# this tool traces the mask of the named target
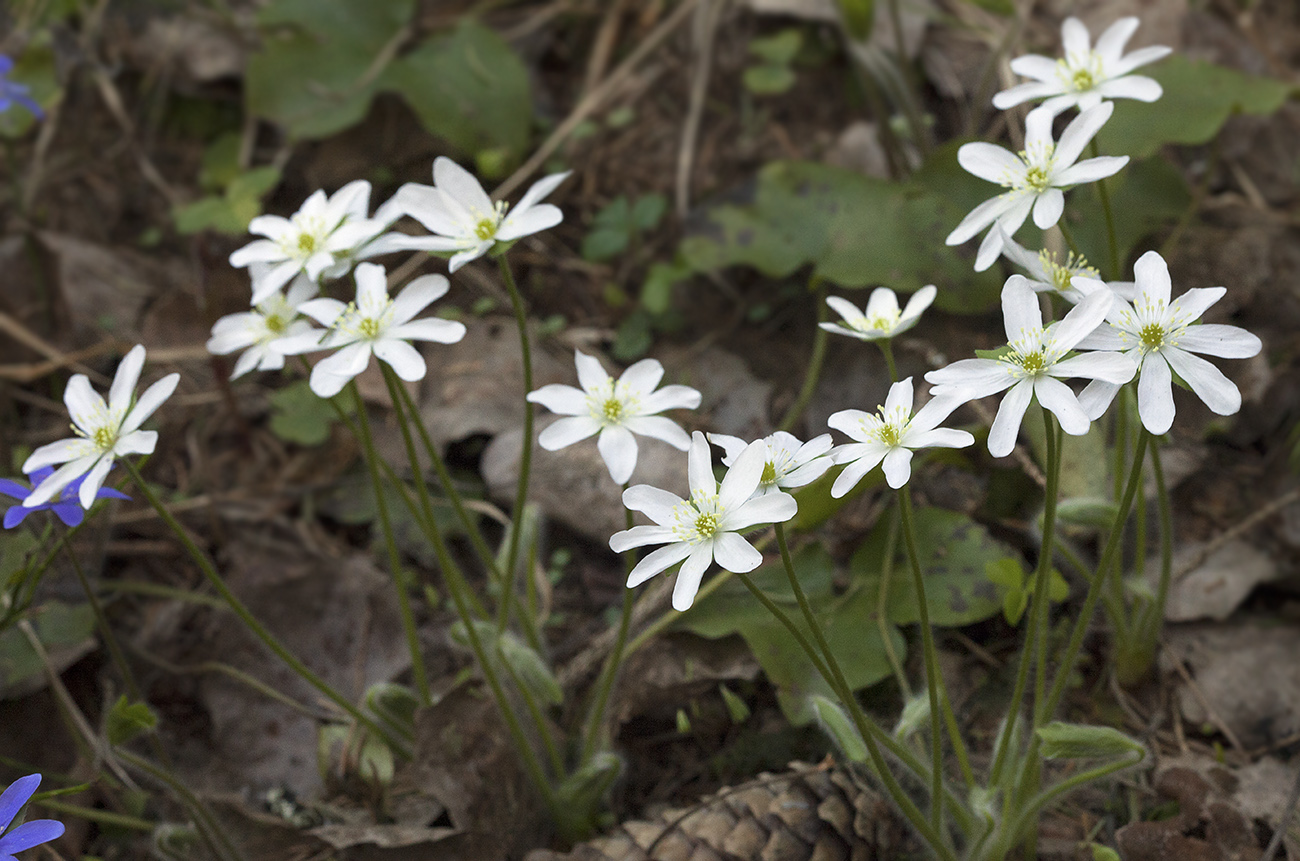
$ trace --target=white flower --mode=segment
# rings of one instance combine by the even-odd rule
[[[819,324],[824,330],[865,340],[875,340],[892,338],[914,327],[922,314],[932,303],[937,293],[935,286],[927,285],[914,293],[910,298],[905,309],[901,311],[894,291],[885,287],[878,287],[872,291],[865,309],[859,311],[857,307],[844,298],[833,296],[826,298],[827,304],[842,317],[847,327],[836,323],[824,322]]]
[[[1196,353],[1223,358],[1247,358],[1257,355],[1263,347],[1258,337],[1236,326],[1193,323],[1227,292],[1224,287],[1189,289],[1171,302],[1171,280],[1165,260],[1157,253],[1149,250],[1134,264],[1138,298],[1134,306],[1118,298],[1102,326],[1078,344],[1081,349],[1122,350],[1139,366],[1140,376],[1137,389],[1139,414],[1146,429],[1153,434],[1167,433],[1175,416],[1171,368],[1214,413],[1228,416],[1240,410],[1241,396],[1236,386],[1211,363],[1192,354]],[[1086,386],[1079,399],[1091,419],[1101,415],[1120,387],[1115,382],[1098,380]]]
[[[435,236],[418,237],[395,234],[386,247],[443,252],[455,251],[449,262],[449,271],[454,272],[465,264],[486,254],[496,242],[509,242],[554,226],[562,221],[562,211],[554,205],[538,203],[567,178],[571,172],[550,175],[534,183],[511,211],[503,200],[494,204],[475,177],[448,157],[437,157],[433,167],[434,186],[411,183],[402,186],[388,205],[416,219]]]
[[[318,287],[303,273],[299,273],[292,282],[286,294],[276,292],[255,306],[252,311],[233,314],[223,317],[214,324],[206,347],[212,354],[225,355],[241,349],[245,350],[236,362],[230,378],[235,379],[255,369],[261,371],[283,368],[285,354],[279,350],[276,342],[280,339],[309,332],[312,328],[311,323],[299,317],[299,307],[318,293]]]
[[[835,464],[848,464],[833,484],[831,493],[834,498],[842,498],[870,471],[883,462],[883,470],[890,488],[899,489],[910,479],[912,450],[931,447],[962,448],[974,443],[974,437],[966,431],[937,427],[962,401],[950,398],[934,398],[914,414],[912,408],[914,395],[912,379],[909,377],[892,385],[885,402],[876,415],[852,409],[835,412],[828,420],[828,425],[857,441],[836,448],[832,455]]]
[[[1018,230],[1032,210],[1035,224],[1042,230],[1058,223],[1064,207],[1063,189],[1115,175],[1128,161],[1128,156],[1093,158],[1077,161],[1083,150],[1113,113],[1113,103],[1105,102],[1080,113],[1063,131],[1059,143],[1053,143],[1052,128],[1053,115],[1041,108],[1031,112],[1026,119],[1025,150],[1019,154],[985,141],[964,144],[958,151],[958,162],[969,172],[985,180],[1000,184],[1009,190],[973,209],[945,240],[949,246],[961,244],[996,222],[1010,237]],[[991,229],[979,247],[975,267],[976,271],[987,269],[1001,253],[1003,233]]]
[[[1115,298],[1109,290],[1096,290],[1073,307],[1061,320],[1044,328],[1038,300],[1023,276],[1013,275],[1006,283],[1001,295],[1009,352],[998,359],[965,359],[925,375],[925,379],[935,385],[932,394],[937,397],[955,397],[959,404],[1010,389],[999,408],[988,439],[990,453],[999,458],[1011,453],[1024,414],[1032,398],[1057,416],[1064,431],[1072,435],[1086,434],[1091,422],[1074,393],[1061,379],[1080,377],[1121,384],[1131,379],[1136,370],[1132,360],[1118,352],[1093,352],[1066,358],[1067,354],[1100,324]]]
[[[426,362],[409,341],[420,340],[449,344],[461,340],[467,330],[462,323],[434,318],[413,319],[419,312],[448,291],[450,282],[442,275],[427,275],[412,280],[395,299],[389,298],[384,267],[364,262],[356,267],[355,277],[357,288],[356,301],[346,306],[338,300],[323,298],[309,300],[298,307],[299,312],[329,327],[327,331],[316,330],[287,337],[273,343],[272,348],[287,356],[320,350],[338,350],[334,354],[316,363],[310,376],[310,387],[319,397],[326,398],[338,394],[347,383],[365,370],[372,354],[392,367],[399,377],[407,382],[422,379],[427,371]]]
[[[85,474],[78,494],[82,507],[89,510],[116,458],[132,454],[151,454],[156,446],[157,432],[140,430],[141,426],[173,392],[179,380],[179,374],[173,372],[153,384],[135,401],[134,392],[147,354],[143,346],[137,345],[128,352],[119,365],[109,392],[108,403],[93,390],[86,375],[76,374],[70,378],[63,396],[77,437],[44,445],[31,454],[23,464],[22,471],[28,474],[55,464],[64,464],[38,486],[23,502],[24,507],[36,507],[54,498],[69,484]]]
[[[1055,115],[1073,106],[1085,111],[1106,99],[1126,98],[1152,103],[1161,97],[1162,89],[1158,82],[1148,77],[1129,74],[1132,70],[1163,58],[1172,51],[1166,46],[1145,47],[1123,57],[1123,48],[1140,24],[1137,17],[1128,17],[1118,20],[1103,32],[1093,50],[1087,29],[1077,18],[1069,17],[1062,24],[1063,59],[1055,60],[1039,55],[1025,55],[1011,61],[1010,66],[1015,73],[1035,80],[998,93],[992,98],[995,108],[1004,109],[1035,99],[1048,97],[1042,108]]]
[[[829,434],[823,434],[803,444],[793,435],[783,431],[778,431],[760,441],[766,446],[766,461],[756,494],[762,495],[805,486],[823,475],[833,464],[831,459],[824,456],[831,449],[832,441]],[[735,436],[709,433],[707,439],[724,450],[723,465],[731,467],[750,444]]]
[[[657,438],[683,451],[688,449],[691,440],[682,429],[670,419],[656,415],[664,410],[699,407],[701,392],[683,385],[670,385],[655,391],[665,372],[662,364],[653,359],[644,359],[627,368],[617,381],[612,379],[594,357],[575,351],[575,363],[581,388],[558,384],[547,385],[527,395],[528,402],[538,403],[555,413],[570,417],[558,419],[541,432],[538,442],[547,451],[556,451],[599,433],[598,449],[616,483],[623,484],[629,480],[636,464],[639,449],[633,434]]]
[[[681,561],[671,603],[678,612],[689,609],[699,588],[703,575],[713,560],[728,571],[746,573],[761,565],[762,555],[737,533],[755,525],[786,522],[798,512],[795,498],[781,491],[755,497],[768,455],[763,440],[751,443],[737,458],[719,486],[714,477],[709,446],[703,434],[697,431],[693,436],[688,456],[689,500],[683,500],[672,493],[646,485],[637,485],[624,491],[623,500],[628,509],[646,514],[655,525],[639,525],[611,536],[610,549],[620,553],[640,546],[666,544],[643,558],[630,572],[627,587],[634,587]]]
[[[1108,287],[1121,296],[1132,288],[1132,284],[1122,282],[1101,284],[1099,271],[1090,265],[1084,256],[1069,252],[1063,264],[1058,261],[1058,255],[1044,249],[1035,254],[1002,233],[1002,255],[1027,271],[1029,286],[1036,292],[1057,295],[1071,304],[1076,304],[1100,285]],[[995,224],[992,230],[1001,231],[1001,225]]]
[[[313,281],[342,276],[359,257],[392,249],[380,249],[360,254],[360,249],[376,238],[396,216],[395,212],[383,218],[367,218],[370,183],[359,180],[348,184],[329,197],[321,189],[312,194],[290,219],[272,215],[260,215],[250,222],[248,232],[268,237],[254,241],[232,253],[229,259],[231,266],[244,267],[254,263],[271,264],[265,276],[254,281],[253,304],[259,304],[290,281],[297,273],[304,272]]]

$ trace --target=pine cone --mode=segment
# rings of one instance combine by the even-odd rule
[[[888,802],[842,766],[828,764],[817,766],[793,763],[790,771],[782,774],[763,774],[750,782],[718,792],[694,807],[667,811],[652,821],[627,821],[610,834],[579,845],[569,854],[540,850],[530,853],[525,861],[864,861],[897,857],[902,834]]]

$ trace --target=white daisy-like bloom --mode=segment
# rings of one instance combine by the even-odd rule
[[[959,404],[1007,390],[990,431],[988,443],[990,454],[999,458],[1011,453],[1025,412],[1032,398],[1056,415],[1065,433],[1078,436],[1087,432],[1091,421],[1073,391],[1061,380],[1068,378],[1098,379],[1119,385],[1131,379],[1137,370],[1132,359],[1120,352],[1095,352],[1066,356],[1100,325],[1116,298],[1110,290],[1099,289],[1082,298],[1061,320],[1044,327],[1038,299],[1024,276],[1014,275],[1005,283],[1001,298],[1009,351],[999,359],[965,359],[925,375],[936,398],[954,397]]]
[[[1175,416],[1171,372],[1176,373],[1213,412],[1220,415],[1234,415],[1241,407],[1241,394],[1235,385],[1212,364],[1194,353],[1221,358],[1251,358],[1263,348],[1258,336],[1232,325],[1194,323],[1227,292],[1225,287],[1192,288],[1171,301],[1171,279],[1166,262],[1156,251],[1148,251],[1134,264],[1138,297],[1134,304],[1118,298],[1106,318],[1106,322],[1078,344],[1079,349],[1121,350],[1140,368],[1137,389],[1139,415],[1146,429],[1153,434],[1167,433]],[[1102,415],[1120,387],[1114,382],[1098,380],[1086,386],[1079,399],[1090,419]]]
[[[933,302],[937,292],[935,285],[927,285],[914,293],[909,299],[905,308],[901,310],[895,292],[887,287],[878,287],[872,291],[865,308],[860,310],[852,303],[842,297],[834,296],[827,297],[826,303],[843,318],[844,324],[825,322],[819,324],[821,328],[831,332],[861,339],[866,341],[892,338],[914,327],[922,314]]]
[[[315,329],[272,342],[272,348],[286,356],[323,350],[337,350],[334,354],[317,362],[311,371],[310,386],[319,397],[328,398],[339,393],[346,384],[366,369],[372,354],[389,365],[401,379],[409,382],[422,379],[427,371],[425,360],[409,341],[420,340],[448,344],[457,342],[465,336],[466,328],[463,323],[435,318],[412,319],[432,302],[448,293],[449,283],[443,275],[426,275],[412,280],[395,299],[388,297],[385,269],[378,264],[362,263],[356,267],[356,301],[348,305],[330,298],[314,298],[299,305],[298,311],[328,327],[325,331]]]
[[[410,183],[401,187],[387,206],[411,216],[435,235],[425,237],[394,234],[386,243],[386,247],[439,252],[456,252],[449,260],[449,271],[454,272],[467,263],[488,253],[497,242],[509,242],[554,226],[562,222],[563,214],[557,206],[539,203],[568,177],[571,171],[550,175],[534,183],[512,210],[505,201],[493,202],[475,177],[448,157],[438,157],[433,164],[434,186]]]
[[[681,561],[671,603],[678,612],[690,609],[705,572],[713,561],[730,572],[749,573],[761,564],[763,555],[737,533],[756,525],[786,522],[798,512],[795,498],[781,491],[756,496],[767,458],[767,448],[762,439],[749,444],[730,467],[719,486],[713,472],[709,445],[703,433],[694,432],[688,454],[689,499],[685,500],[667,491],[641,484],[625,490],[622,501],[629,510],[643,512],[654,525],[639,525],[612,535],[609,547],[619,553],[638,547],[656,544],[666,545],[648,554],[631,570],[627,584],[630,589]]]
[[[267,264],[269,268],[264,276],[254,280],[253,305],[259,304],[292,280],[298,273],[305,273],[312,281],[343,276],[359,258],[394,249],[377,247],[362,254],[361,249],[369,246],[398,215],[389,209],[383,216],[369,218],[367,214],[371,187],[369,182],[359,180],[347,184],[328,198],[323,190],[314,191],[290,219],[274,215],[260,215],[250,222],[248,232],[265,236],[233,252],[228,261],[236,268],[258,263]]]
[[[778,431],[761,440],[766,447],[767,457],[756,495],[762,495],[802,487],[822,476],[834,464],[826,455],[833,443],[829,434],[822,434],[804,443],[788,432]],[[723,465],[731,467],[750,444],[739,437],[710,433],[706,439],[724,450]]]
[[[1077,161],[1084,149],[1111,116],[1114,104],[1105,102],[1080,113],[1063,131],[1059,142],[1053,142],[1052,133],[1053,114],[1041,108],[1030,112],[1026,120],[1025,150],[1018,154],[986,141],[964,144],[958,151],[959,164],[969,172],[983,179],[1004,186],[1007,191],[979,205],[966,216],[945,240],[949,246],[961,244],[996,222],[1004,231],[989,230],[980,246],[975,263],[976,272],[988,269],[1001,253],[1003,237],[1014,235],[1032,211],[1034,222],[1041,230],[1057,225],[1064,208],[1064,190],[1079,184],[1093,182],[1117,173],[1129,160],[1127,156],[1093,158]]]
[[[31,454],[23,464],[22,471],[28,474],[47,466],[63,464],[33,490],[22,504],[29,508],[43,504],[58,496],[65,487],[84,474],[78,497],[82,507],[89,510],[116,458],[134,454],[151,454],[156,446],[157,432],[140,430],[141,426],[173,392],[180,378],[177,372],[167,375],[150,386],[137,400],[134,393],[146,358],[145,347],[137,345],[128,352],[119,365],[110,389],[107,403],[91,386],[86,375],[76,374],[69,379],[64,397],[76,437],[44,445]]]
[[[701,403],[701,393],[695,389],[681,384],[658,387],[664,373],[663,365],[655,359],[643,359],[628,367],[616,381],[610,377],[595,357],[575,351],[575,361],[580,388],[559,384],[549,384],[528,394],[525,398],[565,417],[554,422],[540,433],[538,443],[546,450],[555,451],[598,434],[597,446],[613,480],[621,485],[629,481],[637,463],[638,447],[634,434],[657,438],[685,452],[690,446],[690,437],[674,421],[657,414],[669,409],[696,409]]]
[[[1069,251],[1062,263],[1058,254],[1045,250],[1034,253],[1004,234],[1002,255],[1026,271],[1029,285],[1035,292],[1057,295],[1071,304],[1076,304],[1100,285],[1110,289],[1121,297],[1132,298],[1134,285],[1130,282],[1100,282],[1100,271],[1089,264],[1086,258]],[[995,224],[993,230],[1002,230],[1001,225]]]
[[[305,333],[313,330],[312,323],[300,316],[298,308],[305,302],[316,296],[319,287],[303,273],[299,273],[291,283],[287,293],[276,292],[255,306],[251,311],[227,315],[214,324],[206,349],[216,355],[226,355],[239,350],[244,350],[236,362],[229,379],[233,380],[253,370],[278,370],[284,366],[285,356],[278,348],[277,343],[280,339]]]
[[[1063,59],[1055,60],[1039,55],[1025,55],[1012,60],[1010,65],[1013,72],[1033,80],[1000,92],[993,97],[994,107],[1005,109],[1039,98],[1047,98],[1041,107],[1054,115],[1074,106],[1084,111],[1108,99],[1127,98],[1150,103],[1162,97],[1162,89],[1159,83],[1148,77],[1129,74],[1135,69],[1161,59],[1171,53],[1171,47],[1151,46],[1123,55],[1124,47],[1139,26],[1136,16],[1119,19],[1104,31],[1093,49],[1088,30],[1077,18],[1069,17],[1062,24]]]
[[[835,464],[848,464],[834,482],[831,493],[834,498],[841,498],[853,489],[869,471],[881,464],[890,488],[899,489],[910,479],[913,450],[932,447],[961,448],[974,444],[974,437],[966,431],[938,427],[962,401],[951,398],[934,398],[913,414],[914,391],[912,377],[892,384],[883,406],[874,414],[852,409],[835,412],[828,420],[829,426],[846,434],[856,442],[837,447],[831,455]]]

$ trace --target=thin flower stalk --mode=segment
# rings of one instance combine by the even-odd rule
[[[534,445],[534,413],[527,396],[533,391],[533,378],[530,339],[527,328],[527,317],[524,304],[505,254],[498,258],[500,272],[509,292],[519,334],[521,351],[524,397],[523,437],[521,446],[520,469],[512,511],[505,565],[501,573],[501,602],[498,612],[498,627],[503,629],[508,620],[513,596],[515,571],[519,553],[519,538],[530,478],[532,453]]]
[[[827,322],[826,288],[825,282],[813,275],[814,291],[814,302],[817,309],[817,327],[814,332],[810,358],[800,390],[796,398],[780,421],[777,429],[788,432],[792,431],[814,396],[824,365],[828,341],[827,332],[823,325]]]
[[[380,458],[375,448],[367,410],[354,380],[349,384],[354,401],[358,406],[357,413],[360,438],[375,500],[376,508],[388,554],[391,577],[394,585],[402,626],[411,660],[413,680],[422,705],[428,707],[432,705],[432,697],[407,585],[389,514],[378,464]],[[410,437],[404,421],[398,418],[405,437]],[[389,379],[390,368],[385,364],[385,380]]]
[[[633,589],[623,589],[620,617],[613,647],[608,655],[595,688],[595,697],[588,719],[580,763],[587,763],[595,753],[604,728],[606,707],[626,648],[636,593]],[[636,564],[636,552],[630,549],[623,553],[625,582],[629,577]],[[625,509],[625,530],[631,530],[634,525],[632,509]],[[623,493],[629,488],[626,482],[623,486]]]

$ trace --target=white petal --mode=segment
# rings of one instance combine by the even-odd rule
[[[910,465],[913,453],[908,448],[894,447],[885,457],[882,462],[882,468],[888,484],[892,489],[899,489],[907,483],[911,475]]]
[[[431,232],[445,236],[460,236],[463,227],[443,206],[441,195],[431,186],[413,183],[407,183],[399,189],[387,206],[397,210],[415,219]]]
[[[901,316],[900,325],[905,321],[917,319],[933,302],[937,294],[937,288],[933,285],[926,285],[914,293],[909,299]]]
[[[1093,380],[1083,389],[1078,398],[1081,407],[1091,421],[1095,421],[1103,415],[1116,395],[1121,390],[1121,385],[1109,383],[1099,380]]]
[[[356,268],[354,275],[357,288],[356,297],[356,305],[358,310],[367,316],[378,315],[386,306],[389,300],[385,270],[381,265],[370,263],[361,263]]]
[[[1018,75],[1035,79],[1041,82],[1058,80],[1058,61],[1041,55],[1023,55],[1010,61],[1010,67],[1013,72]],[[1059,86],[1056,91],[1059,92]]]
[[[889,451],[888,447],[881,445],[872,455],[859,458],[848,465],[840,474],[833,483],[831,493],[832,497],[838,499],[843,497],[853,489],[869,471],[875,468]]]
[[[682,385],[670,385],[662,388],[641,399],[640,410],[642,415],[649,415],[671,409],[694,409],[700,406],[701,400],[701,393],[696,389]]]
[[[492,202],[476,178],[454,161],[444,156],[440,156],[434,161],[433,174],[436,188],[445,194],[449,195],[475,218],[490,217],[494,210]]]
[[[954,397],[961,403],[982,398],[1003,390],[1013,385],[1015,381],[1004,364],[995,360],[977,358],[960,360],[943,368],[926,373],[925,379],[933,385],[942,386],[945,390],[942,395]],[[931,394],[938,398],[941,392],[932,390]]]
[[[1090,421],[1071,389],[1059,380],[1048,376],[1040,376],[1034,380],[1034,393],[1041,405],[1056,415],[1064,432],[1071,435],[1077,436],[1087,433],[1090,426]]]
[[[113,456],[104,456],[96,463],[87,474],[79,489],[79,501],[83,509],[88,510],[93,507],[98,492],[102,486],[104,481],[114,462]]]
[[[915,449],[928,448],[963,448],[973,444],[974,438],[970,433],[962,430],[946,428],[937,428],[909,436],[907,443],[909,448]]]
[[[172,373],[159,380],[149,387],[141,396],[123,422],[119,433],[125,434],[137,430],[174,391],[180,379],[179,373]]]
[[[834,464],[833,460],[827,456],[818,456],[788,472],[778,480],[778,486],[785,489],[792,489],[805,486],[825,474]]]
[[[597,441],[598,449],[609,470],[612,479],[619,484],[627,483],[635,469],[638,453],[638,445],[632,433],[625,428],[618,426],[607,426],[601,431]]]
[[[578,416],[570,418],[563,418],[554,422],[541,431],[538,441],[542,448],[549,451],[556,451],[592,436],[601,431],[601,425],[589,416]]]
[[[524,195],[514,207],[514,211],[526,211],[548,196],[571,175],[572,171],[563,172],[549,175],[533,183]]]
[[[393,301],[393,322],[398,325],[408,322],[435,300],[445,295],[449,289],[449,281],[445,276],[434,274],[422,276],[411,281]]]
[[[1165,46],[1149,46],[1134,51],[1123,57],[1107,69],[1108,74],[1116,78],[1128,74],[1132,70],[1156,61],[1170,54],[1172,49]]]
[[[870,414],[861,410],[848,409],[834,412],[827,420],[828,427],[842,432],[856,440],[863,440],[862,423],[872,418]]]
[[[1141,256],[1134,266],[1135,280],[1143,300],[1148,304],[1158,306],[1166,306],[1170,303],[1171,287],[1171,279],[1166,261],[1155,251],[1148,251]]]
[[[515,210],[508,214],[496,231],[496,238],[501,241],[509,241],[551,228],[563,221],[563,213],[558,207],[548,204],[542,204],[526,210]]]
[[[50,501],[61,494],[64,488],[92,468],[101,459],[101,455],[97,450],[92,454],[75,459],[56,470],[33,490],[22,503],[23,507],[32,508]]]
[[[828,296],[826,300],[827,305],[833,309],[846,321],[854,320],[865,315],[855,305],[846,299],[838,296]],[[824,326],[829,324],[821,324]]]
[[[1026,118],[1026,126],[1024,147],[1027,155],[1041,166],[1045,167],[1044,158],[1053,143],[1052,134],[1052,126],[1055,114],[1049,110],[1039,107],[1029,112]]]
[[[1014,178],[1023,174],[1025,169],[1021,159],[1003,147],[984,142],[975,142],[962,145],[958,151],[958,163],[968,172],[984,180],[1005,186]]]
[[[230,254],[228,261],[233,268],[243,268],[259,263],[269,263],[282,261],[286,258],[284,252],[277,243],[267,239],[259,239],[254,241]]]
[[[1078,355],[1054,364],[1048,372],[1051,376],[1062,379],[1075,378],[1082,378],[1102,381],[1111,384],[1118,385],[1129,382],[1136,373],[1135,362],[1126,354],[1117,352],[1103,351]]]
[[[1003,399],[989,433],[988,446],[990,454],[996,457],[1005,457],[1013,450],[1023,417],[1032,397],[1034,389],[1032,383],[1026,379],[1019,382],[1010,389]]]
[[[707,433],[706,436],[710,443],[723,449],[724,453],[722,460],[723,465],[730,467],[734,464],[735,460],[748,446],[748,442],[738,437],[723,434]]]
[[[713,556],[711,543],[703,543],[694,548],[679,570],[673,592],[672,601],[674,609],[683,612],[690,608],[698,591],[703,575],[712,561]]]
[[[1159,100],[1163,94],[1162,86],[1155,80],[1146,76],[1131,75],[1103,82],[1095,89],[1100,96],[1108,99],[1127,98],[1149,103]]]
[[[723,512],[729,512],[740,507],[757,489],[768,459],[768,446],[762,439],[749,444],[725,474],[719,490],[719,506]]]
[[[622,493],[623,504],[630,510],[642,512],[655,523],[662,527],[669,527],[672,523],[674,510],[685,502],[681,498],[670,492],[649,485],[641,484],[629,488]]]
[[[992,104],[1001,111],[1029,101],[1060,93],[1063,86],[1059,83],[1034,81],[1017,85],[994,95]]]
[[[1143,424],[1149,432],[1157,435],[1166,433],[1171,426],[1175,413],[1175,409],[1172,392],[1172,377],[1168,363],[1162,355],[1152,353],[1143,360],[1138,386],[1138,403],[1139,413]]]
[[[364,371],[369,363],[372,351],[369,343],[353,343],[343,347],[331,355],[318,362],[313,369],[313,375],[318,371],[326,375],[337,375],[349,379],[353,378]]]
[[[1132,16],[1117,19],[1099,37],[1096,44],[1095,51],[1107,65],[1119,59],[1123,52],[1123,48],[1139,26],[1139,18]]]
[[[92,432],[108,412],[108,408],[103,399],[92,387],[84,374],[75,374],[69,380],[65,388],[64,401],[73,425],[87,432]]]
[[[1241,394],[1235,385],[1216,367],[1206,360],[1176,348],[1166,348],[1162,352],[1170,365],[1212,411],[1220,415],[1232,415],[1241,408]]]
[[[910,416],[913,402],[913,386],[911,376],[891,385],[883,408],[886,416],[891,416],[895,410],[902,409]]]
[[[1103,102],[1097,106],[1081,112],[1063,131],[1054,153],[1056,164],[1064,168],[1074,164],[1086,146],[1113,114],[1113,103]]]
[[[96,458],[99,453],[98,448],[88,440],[77,437],[57,441],[39,447],[22,463],[22,470],[26,475],[42,468],[83,458]]]
[[[1074,56],[1086,56],[1090,51],[1090,36],[1087,29],[1078,18],[1072,16],[1065,19],[1062,24],[1062,40],[1064,52],[1067,57]]]
[[[1170,303],[1169,308],[1169,317],[1183,323],[1190,323],[1201,317],[1204,313],[1226,294],[1226,287],[1213,287],[1211,288],[1191,288]]]
[[[1004,329],[1009,343],[1023,337],[1029,333],[1036,333],[1042,329],[1042,313],[1039,301],[1025,277],[1017,274],[1012,276],[1007,280],[1001,293],[1001,304],[1004,317]]]
[[[663,544],[673,541],[673,534],[671,530],[661,526],[640,525],[616,533],[610,538],[609,545],[612,550],[619,553],[638,547],[654,544]]]
[[[391,338],[383,338],[373,343],[372,349],[376,357],[387,363],[402,380],[412,382],[423,379],[427,372],[427,366],[421,355],[414,347],[402,340]]]
[[[1034,224],[1041,229],[1047,229],[1057,224],[1063,212],[1064,206],[1064,196],[1059,188],[1048,188],[1037,196],[1033,209]]]
[[[1062,351],[1070,350],[1092,333],[1103,323],[1115,300],[1114,294],[1107,290],[1099,290],[1085,297],[1068,312],[1058,325],[1053,327],[1052,336],[1057,347]]]
[[[589,393],[599,391],[603,393],[608,391],[610,378],[599,361],[594,357],[575,351],[575,363],[580,386],[583,390]]]
[[[637,586],[669,567],[686,558],[691,553],[691,546],[684,542],[677,542],[658,549],[649,554],[638,563],[629,574],[627,585],[630,589]]]
[[[1256,355],[1262,350],[1262,343],[1258,337],[1247,331],[1235,326],[1215,324],[1189,326],[1180,337],[1176,345],[1180,349],[1191,352],[1223,358],[1248,358]]]
[[[1085,160],[1053,174],[1052,184],[1062,187],[1091,183],[1118,173],[1130,161],[1128,156],[1111,157],[1104,156]]]
[[[624,426],[633,433],[657,439],[669,444],[681,451],[687,451],[690,445],[690,438],[683,429],[670,419],[659,416],[638,416],[629,418],[624,421]]]
[[[1075,345],[1075,349],[1086,350],[1103,350],[1112,351],[1125,349],[1126,344],[1119,331],[1108,323],[1103,323],[1086,336]]]
[[[743,538],[733,532],[726,532],[715,536],[713,547],[713,557],[721,568],[732,572],[747,573],[758,567],[762,561],[762,554],[753,547]]]
[[[110,391],[108,401],[109,409],[118,412],[125,411],[131,403],[145,360],[145,348],[141,345],[136,345],[124,357],[117,369]]]
[[[973,237],[1011,209],[1016,201],[1012,195],[1001,194],[979,205],[967,215],[945,239],[945,244],[951,246],[961,244]]]
[[[911,443],[911,434],[928,432],[939,425],[958,407],[965,402],[950,395],[942,397],[933,397],[913,415],[908,425],[908,432],[903,442],[913,448],[919,447]]]
[[[717,492],[717,485],[712,471],[711,454],[706,437],[700,431],[695,431],[692,435],[692,441],[688,453],[688,482],[691,493],[697,492],[711,495]]]
[[[552,412],[558,414],[575,416],[588,414],[587,397],[585,393],[575,387],[559,384],[549,384],[528,394],[526,400],[530,402],[540,404]]]
[[[322,297],[304,302],[298,309],[299,313],[311,318],[325,326],[332,326],[345,311],[347,306],[339,300]]]
[[[661,363],[651,357],[639,361],[627,368],[618,380],[631,390],[642,394],[648,394],[654,390],[663,377],[664,369]]]
[[[445,344],[457,343],[463,339],[467,331],[465,324],[455,321],[431,317],[411,321],[394,327],[388,330],[387,336],[392,339],[421,340]]]
[[[449,261],[449,271],[453,273],[466,264],[483,256],[491,248],[494,243],[492,240],[487,240],[471,248],[456,254],[451,257]]]

